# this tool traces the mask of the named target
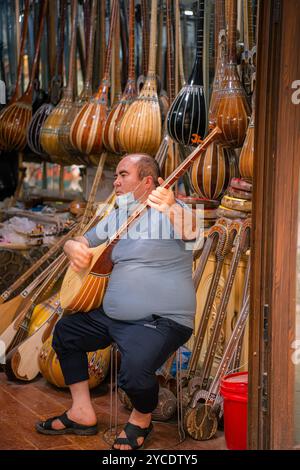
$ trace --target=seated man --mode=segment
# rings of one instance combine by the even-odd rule
[[[118,379],[119,386],[127,393],[134,407],[126,426],[114,443],[113,449],[127,450],[140,448],[152,429],[151,412],[157,407],[159,387],[155,372],[171,354],[187,341],[192,333],[195,310],[195,294],[192,278],[192,250],[186,248],[186,241],[195,239],[194,227],[195,221],[189,208],[175,200],[172,190],[156,186],[164,182],[159,176],[159,169],[155,160],[149,155],[126,155],[117,166],[114,184],[118,208],[83,236],[67,241],[64,248],[74,270],[78,271],[88,267],[91,260],[90,247],[95,247],[113,235],[118,225],[127,220],[128,214],[136,208],[137,202],[148,202],[149,208],[130,227],[128,231],[116,244],[112,252],[113,269],[101,307],[86,313],[77,313],[63,318],[57,323],[53,338],[53,347],[59,359],[66,383],[70,388],[73,401],[72,407],[63,415],[36,424],[37,431],[47,434],[62,434],[66,433],[93,434],[97,433],[97,419],[90,397],[88,383],[87,352],[105,348],[113,342],[117,344],[122,357]]]

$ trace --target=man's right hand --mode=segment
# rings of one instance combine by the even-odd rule
[[[73,240],[69,240],[65,243],[64,247],[64,251],[70,261],[70,265],[72,269],[76,272],[80,271],[87,268],[90,264],[93,256],[88,246],[88,242],[84,237],[80,237],[77,241]]]

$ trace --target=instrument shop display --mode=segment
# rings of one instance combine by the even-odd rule
[[[6,362],[3,366],[7,380],[25,384],[41,378],[64,394],[66,387],[58,359],[52,347],[52,334],[57,321],[64,315],[89,311],[101,305],[113,267],[111,253],[116,243],[147,209],[147,203],[135,210],[108,241],[91,250],[93,257],[88,269],[75,273],[62,249],[66,241],[89,230],[113,210],[115,202],[112,182],[115,169],[122,156],[131,153],[149,154],[157,161],[164,181],[162,187],[173,189],[177,199],[186,203],[203,221],[204,244],[193,252],[193,280],[197,296],[196,327],[186,346],[190,353],[187,368],[181,370],[180,351],[168,359],[157,376],[160,384],[159,403],[153,414],[153,420],[167,422],[177,420],[180,439],[207,440],[213,438],[222,425],[223,405],[220,388],[222,378],[233,371],[247,370],[248,354],[247,320],[251,314],[249,297],[250,285],[250,251],[254,156],[256,72],[256,45],[258,34],[258,0],[12,0],[8,2],[0,0],[0,83],[5,95],[5,103],[0,102],[0,158],[15,161],[18,184],[13,194],[0,205],[0,339],[5,345]],[[87,353],[91,389],[107,381],[111,365],[111,347]],[[65,173],[77,170],[84,188],[78,197],[69,197],[65,187]],[[53,196],[52,204],[46,201],[48,171],[59,168],[59,193]],[[28,161],[41,166],[42,193],[33,186],[28,190]],[[128,396],[114,383],[120,404],[129,410],[132,406]]]

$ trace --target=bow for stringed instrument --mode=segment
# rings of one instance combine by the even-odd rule
[[[106,242],[94,248],[90,249],[93,256],[90,267],[79,272],[75,272],[70,266],[64,278],[61,290],[61,304],[64,309],[75,311],[82,311],[86,312],[101,305],[113,265],[111,259],[111,253],[115,244],[126,231],[133,221],[135,221],[145,210],[148,204],[141,204],[113,236]],[[218,139],[221,131],[216,127],[203,142],[203,143],[194,150],[178,167],[167,179],[161,186],[169,189],[185,171],[189,168],[193,161],[197,159],[212,141]]]

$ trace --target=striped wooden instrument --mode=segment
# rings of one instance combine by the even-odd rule
[[[24,52],[26,39],[27,35],[28,25],[29,10],[30,6],[30,0],[25,0],[23,25],[21,37],[20,50],[18,63],[17,76],[15,88],[14,93],[10,100],[9,104],[13,104],[19,98],[21,78],[22,74],[24,57]],[[5,110],[5,107],[0,110],[0,150],[5,149],[5,144],[4,140],[2,136],[1,125],[3,114]]]
[[[201,197],[212,199],[217,199],[221,198],[233,177],[238,176],[235,151],[227,146],[213,142],[208,148],[193,165],[191,171],[191,178],[193,187],[196,193]]]
[[[157,0],[152,0],[151,7],[151,22],[150,41],[149,68],[146,80],[139,96],[129,107],[124,115],[120,124],[118,136],[120,147],[129,153],[146,153],[150,155],[155,155],[161,142],[161,126],[162,128],[161,116],[157,92],[156,73],[156,52],[157,44],[156,40],[157,28]]]
[[[199,0],[198,6],[199,6],[197,18],[197,39],[196,56],[193,69],[186,85],[181,90],[172,104],[167,117],[167,129],[169,134],[175,141],[184,145],[198,145],[200,140],[204,138],[206,131],[206,108],[203,81],[203,71],[202,67],[203,57],[203,37],[204,15],[204,0]]]
[[[59,45],[57,49],[56,60],[56,73],[51,80],[50,93],[50,102],[42,104],[34,114],[28,128],[27,135],[27,141],[30,148],[33,152],[46,159],[47,159],[47,155],[43,149],[40,142],[40,136],[41,130],[46,120],[59,101],[61,96],[63,81],[63,64],[64,42],[64,31],[67,1],[65,0],[61,0],[60,7],[60,34]]]
[[[111,253],[115,245],[131,224],[134,221],[146,210],[147,204],[141,204],[139,208],[135,211],[112,237],[106,242],[95,248],[90,249],[93,256],[90,267],[79,272],[75,272],[72,268],[69,267],[62,284],[60,301],[63,308],[72,311],[82,311],[86,312],[101,305],[112,268]],[[202,144],[195,149],[190,156],[186,158],[170,176],[163,183],[162,187],[170,188],[177,180],[201,154],[212,141],[219,138],[220,130],[216,127]]]
[[[253,175],[254,148],[254,135],[255,113],[255,88],[252,97],[252,114],[246,136],[239,159],[239,169],[241,177],[248,180],[252,181]]]
[[[103,130],[103,144],[111,152],[119,154],[122,149],[120,148],[118,136],[119,132],[119,125],[126,111],[135,98],[137,93],[135,79],[135,74],[134,53],[135,47],[134,32],[135,24],[134,20],[135,12],[135,0],[130,0],[129,5],[129,51],[128,74],[128,79],[121,100],[112,109],[109,114]]]
[[[72,0],[71,7],[72,5],[72,23],[71,36],[70,57],[68,83],[63,92],[63,96],[59,103],[52,111],[44,123],[40,133],[40,142],[43,149],[49,156],[51,162],[63,165],[69,165],[69,155],[62,146],[59,140],[59,131],[64,119],[72,107],[73,101],[74,76],[75,68],[76,42],[77,19],[78,5],[78,0]]]
[[[175,143],[168,134],[166,128],[166,123],[164,123],[164,135],[159,149],[155,157],[159,165],[163,179],[166,179],[175,169],[178,164],[177,158],[178,150]],[[171,103],[173,102],[177,90],[175,82],[174,55],[174,46],[172,24],[171,1],[167,0],[166,5],[166,16],[167,38],[167,86],[168,96]],[[179,15],[176,14],[176,27]],[[176,2],[176,8],[180,6]],[[177,50],[177,56],[181,53]]]
[[[15,150],[24,150],[27,142],[26,135],[27,129],[32,117],[32,104],[33,88],[37,67],[44,22],[48,0],[44,0],[42,4],[40,18],[40,25],[36,45],[34,58],[29,82],[25,93],[17,100],[8,106],[1,114],[0,136],[1,138],[3,148],[8,151]]]
[[[44,343],[40,350],[38,357],[39,370],[47,381],[60,388],[67,388],[61,369],[59,361],[55,352],[52,347],[52,334]],[[110,363],[110,347],[87,353],[88,362],[89,384],[90,389],[94,388],[100,384],[105,379]]]
[[[209,126],[212,128],[216,126],[216,117],[217,111],[219,104],[219,92],[224,78],[225,68],[225,53],[226,45],[225,22],[225,0],[216,0],[215,9],[215,48],[217,55],[215,74],[213,84],[211,98],[208,113]]]
[[[113,0],[108,44],[106,54],[104,75],[97,93],[92,97],[88,103],[84,104],[78,113],[71,126],[70,133],[70,140],[74,149],[87,156],[90,163],[96,165],[99,161],[99,157],[103,149],[102,131],[107,117],[108,98],[108,94],[110,86],[110,74],[113,32],[115,27],[117,15],[119,15],[119,6],[118,1]]]
[[[59,142],[64,149],[69,155],[70,163],[86,164],[89,161],[77,150],[75,150],[71,143],[70,138],[71,125],[82,107],[89,101],[92,95],[92,85],[93,63],[94,53],[95,31],[95,27],[97,8],[97,0],[93,0],[92,5],[88,43],[88,49],[85,80],[82,92],[72,105],[68,112],[62,120],[59,130]]]
[[[217,114],[217,126],[221,129],[224,138],[228,145],[236,148],[242,146],[245,138],[250,114],[250,110],[245,91],[240,81],[237,69],[236,39],[237,35],[237,0],[228,0],[229,15],[228,36],[228,60],[224,77],[219,95],[220,99]]]

